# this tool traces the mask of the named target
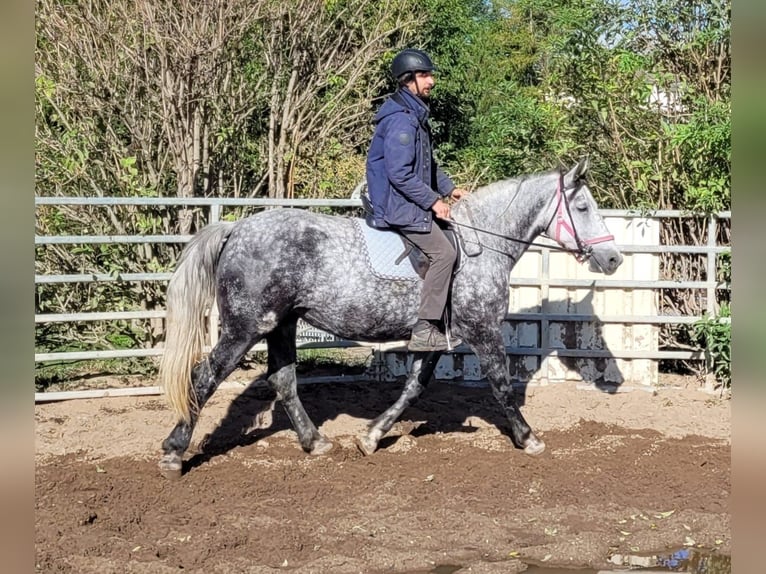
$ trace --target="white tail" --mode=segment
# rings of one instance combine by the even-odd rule
[[[215,271],[221,249],[234,224],[226,221],[206,226],[196,234],[184,250],[169,283],[166,298],[166,324],[165,347],[159,370],[159,382],[172,409],[179,419],[187,422],[200,410],[196,395],[192,390],[191,374],[193,366],[201,360],[206,338],[205,317],[215,297]]]

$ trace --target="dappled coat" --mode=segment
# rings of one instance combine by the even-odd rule
[[[400,88],[395,94],[384,102],[374,119],[376,127],[367,157],[366,173],[369,197],[374,211],[367,219],[370,225],[380,228],[399,228],[411,231],[429,232],[431,228],[433,214],[430,208],[439,198],[448,196],[456,186],[436,164],[433,157],[428,109],[423,102],[405,88]]]

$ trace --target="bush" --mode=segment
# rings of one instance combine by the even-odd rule
[[[713,317],[706,315],[694,324],[694,332],[700,344],[704,346],[709,359],[708,364],[712,370],[719,384],[729,388],[731,384],[731,318],[729,304],[723,304],[717,316]]]

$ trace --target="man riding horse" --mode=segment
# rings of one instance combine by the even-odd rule
[[[367,157],[366,177],[373,213],[367,218],[370,225],[377,228],[395,230],[423,252],[429,261],[422,288],[417,322],[414,326],[408,348],[412,351],[448,351],[462,342],[459,338],[446,336],[447,325],[444,316],[456,254],[455,249],[433,217],[445,221],[450,219],[450,207],[443,198],[460,199],[464,194],[437,165],[433,156],[428,100],[435,83],[435,67],[427,54],[421,50],[405,49],[393,59],[391,71],[398,83],[398,90],[384,102],[374,119],[375,129]]]

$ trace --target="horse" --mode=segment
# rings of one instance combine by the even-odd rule
[[[347,340],[377,342],[408,339],[416,320],[422,282],[382,278],[371,273],[355,235],[353,218],[314,213],[298,209],[271,209],[234,222],[215,222],[199,230],[185,247],[167,286],[165,350],[159,368],[159,381],[178,422],[162,444],[161,473],[171,479],[182,475],[182,457],[189,445],[201,408],[254,344],[265,338],[268,350],[266,381],[286,410],[303,450],[313,455],[326,454],[334,444],[319,432],[305,410],[298,395],[295,369],[297,323],[300,318],[313,326]],[[546,444],[533,432],[518,407],[507,365],[501,325],[508,308],[509,275],[515,263],[538,236],[545,235],[589,265],[591,271],[610,275],[624,260],[605,224],[585,180],[589,162],[585,158],[568,171],[551,170],[498,181],[466,195],[452,207],[452,226],[476,238],[472,257],[464,257],[453,278],[450,308],[452,329],[477,356],[495,397],[509,422],[512,443],[529,455],[543,453]],[[370,423],[366,435],[356,439],[363,454],[370,456],[407,406],[413,403],[430,381],[441,352],[415,353],[412,367],[398,401]],[[205,316],[215,299],[219,308],[220,339],[204,358]]]

